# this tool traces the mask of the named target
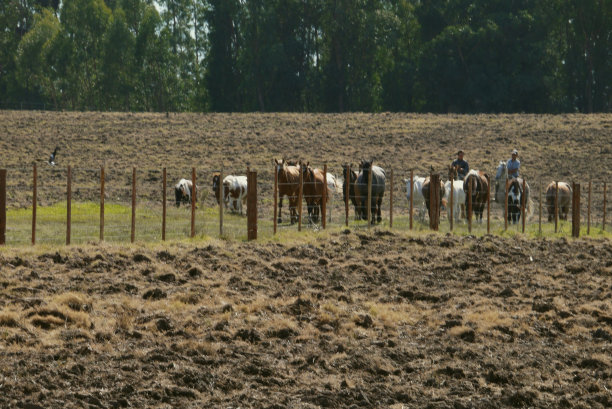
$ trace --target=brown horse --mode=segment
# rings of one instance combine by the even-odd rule
[[[557,203],[559,219],[566,220],[572,201],[572,189],[568,182],[558,182],[558,205]],[[546,188],[546,205],[548,212],[548,221],[551,222],[554,218],[555,208],[556,184],[553,180]]]
[[[323,171],[319,169],[310,167],[308,162],[304,163],[300,162],[303,174],[303,196],[307,204],[309,222],[318,223],[319,219],[319,215],[322,211],[323,194],[325,191],[326,203],[329,198],[330,192],[324,177]]]
[[[283,196],[287,196],[289,201],[289,208],[291,225],[298,221],[297,211],[299,188],[300,171],[298,166],[290,165],[285,159],[278,160],[274,159],[278,176],[278,194],[279,198],[278,209],[278,222],[282,223],[281,213],[283,198]]]
[[[466,196],[465,203],[466,208],[468,208],[469,194],[470,185],[471,188],[472,209],[476,216],[477,221],[482,222],[482,219],[485,206],[489,197],[489,175],[485,172],[474,170],[470,170],[464,180],[463,188]],[[467,217],[470,217],[469,213]]]
[[[430,178],[428,175],[423,183],[422,188],[422,192],[427,210],[431,220],[430,196],[431,192],[430,191],[431,187]],[[443,197],[445,193],[444,184],[440,179],[439,198],[438,211],[440,211],[442,207],[443,203]],[[439,213],[438,216],[439,218]]]

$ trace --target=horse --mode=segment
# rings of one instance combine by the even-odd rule
[[[223,200],[226,210],[228,207],[231,212],[243,214],[243,207],[246,203],[247,189],[247,176],[241,176],[227,175],[223,180],[222,187],[223,185]],[[220,182],[219,184],[220,175],[216,172],[213,176],[213,190],[218,204],[220,204]]]
[[[430,177],[426,177],[422,185],[422,194],[428,214],[431,220],[431,205],[430,200],[431,188],[432,188],[431,184]],[[439,202],[438,211],[440,211],[444,194],[445,194],[444,185],[442,181],[440,181],[439,192]]]
[[[406,183],[406,197],[409,202],[412,194],[413,204],[414,208],[419,207],[419,216],[421,220],[424,220],[425,208],[426,210],[425,202],[422,191],[422,187],[424,182],[427,178],[413,175],[414,185],[411,189],[410,183],[410,179],[406,179],[402,180]]]
[[[450,199],[450,191],[452,185],[453,193],[453,211],[456,220],[465,219],[465,192],[463,189],[463,179],[458,179],[456,178],[458,166],[449,165],[448,170],[448,181],[444,183],[445,189],[444,200],[448,202]],[[448,216],[450,219],[450,207],[448,210]]]
[[[337,178],[333,174],[328,172],[326,175],[328,191],[327,202],[327,213],[329,214],[328,219],[331,223],[331,214],[333,201],[335,194],[338,190],[339,186],[337,182]]]
[[[362,160],[360,164],[361,171],[357,177],[355,184],[355,198],[357,205],[360,209],[359,213],[362,220],[367,220],[367,208],[368,186],[368,179],[371,172],[372,178],[371,202],[372,218],[370,222],[373,225],[376,216],[376,220],[379,224],[382,221],[381,212],[382,199],[384,195],[385,189],[386,173],[382,168],[372,165],[373,160]]]
[[[287,196],[289,203],[290,221],[293,225],[298,219],[297,209],[298,201],[299,187],[300,171],[295,162],[291,165],[284,159],[274,160],[278,177],[278,194],[279,198],[278,209],[278,222],[282,223],[281,213],[283,198],[283,196]]]
[[[520,219],[520,210],[523,199],[522,195],[524,192],[525,198],[524,196],[526,218],[529,219],[529,218],[533,212],[533,202],[530,196],[530,189],[529,184],[525,181],[525,190],[523,193],[523,178],[515,178],[510,181],[507,178],[507,163],[503,161],[500,161],[496,170],[495,183],[495,193],[494,197],[495,201],[505,207],[504,198],[505,200],[505,185],[508,180],[509,185],[508,188],[508,211],[507,220],[517,224]],[[510,198],[510,189],[512,188],[514,197]],[[518,186],[511,187],[516,183],[517,182]]]
[[[349,199],[353,205],[355,210],[355,220],[361,219],[361,208],[358,206],[356,197],[355,196],[355,184],[357,180],[358,175],[353,169],[352,165],[344,164],[342,165],[344,182],[343,183],[343,200],[346,204],[347,197],[347,193],[349,195]],[[347,191],[346,183],[347,179],[349,186]]]
[[[558,182],[558,203],[557,203],[559,218],[563,220],[567,220],[567,216],[572,202],[572,189],[568,182]],[[548,212],[548,220],[549,222],[553,221],[555,210],[556,183],[553,181],[546,187],[546,205]]]
[[[197,193],[198,189],[197,184],[195,188],[195,193],[193,188],[192,181],[187,179],[182,178],[175,186],[175,206],[180,208],[180,202],[184,203],[191,204],[192,193],[197,200]]]
[[[477,222],[482,222],[483,211],[489,197],[489,175],[484,172],[472,169],[467,174],[463,182],[463,187],[465,194],[465,206],[468,207],[469,196],[468,194],[470,185],[471,187],[471,191],[472,209],[476,216]]]
[[[308,162],[305,163],[301,162],[300,164],[303,174],[303,196],[307,204],[309,222],[318,223],[319,219],[319,214],[322,213],[323,194],[325,193],[326,201],[330,194],[327,181],[325,179],[323,173],[320,169],[310,167]]]
[[[444,183],[444,194],[443,201],[450,202],[450,196],[451,184],[453,191],[453,202],[452,204],[455,220],[465,219],[465,192],[463,189],[463,180],[453,180],[451,179]],[[450,206],[447,208],[449,220],[451,216],[450,213]]]

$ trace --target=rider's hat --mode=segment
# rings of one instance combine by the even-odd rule
[[[512,150],[512,155],[518,155],[518,151],[515,149]]]

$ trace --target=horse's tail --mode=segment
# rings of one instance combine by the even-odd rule
[[[534,203],[531,197],[529,197],[527,201],[526,214],[526,221],[529,221],[530,219],[533,215],[534,207]]]

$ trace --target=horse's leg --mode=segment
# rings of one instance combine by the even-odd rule
[[[281,223],[282,222],[281,213],[283,198],[283,196],[279,195],[278,209],[277,222],[277,223]]]
[[[382,220],[381,213],[382,197],[383,196],[379,197],[377,205],[377,221],[379,224]]]

